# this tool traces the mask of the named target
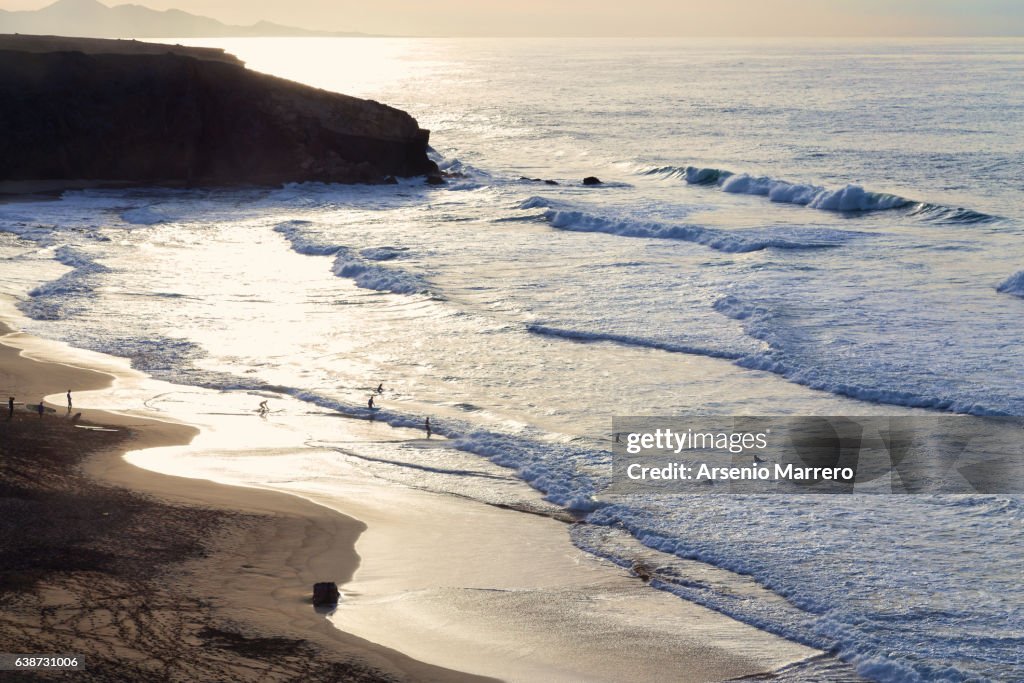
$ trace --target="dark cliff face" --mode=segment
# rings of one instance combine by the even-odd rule
[[[0,181],[31,180],[81,180],[196,185],[274,184],[297,181],[350,182],[379,182],[387,176],[413,176],[437,171],[426,155],[428,136],[407,113],[375,102],[336,94],[250,71],[239,65],[167,53],[158,55],[88,54],[77,52],[34,53],[0,50]]]

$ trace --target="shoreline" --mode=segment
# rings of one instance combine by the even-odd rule
[[[764,676],[821,657],[820,653],[644,585],[629,572],[573,547],[561,521],[385,483],[353,482],[353,492],[342,500],[294,491],[217,483],[192,472],[185,478],[134,465],[124,455],[158,460],[201,433],[191,427],[115,411],[85,410],[82,418],[139,433],[126,447],[91,457],[82,466],[90,478],[178,505],[259,518],[220,535],[207,557],[187,561],[178,569],[180,586],[209,605],[218,617],[241,625],[254,637],[296,637],[326,656],[352,660],[386,676],[415,681],[506,680],[614,680],[631,672],[652,680],[669,671],[679,680],[708,681]],[[0,368],[7,369],[13,356],[18,371],[43,377],[42,365],[60,369],[53,386],[63,387],[74,374],[77,389],[109,387],[116,375],[59,364],[52,359],[28,358],[15,347],[18,335],[0,336]],[[329,620],[307,601],[314,581],[336,580],[345,597]],[[508,548],[509,536],[531,553],[524,558]],[[570,633],[565,633],[566,608],[574,615]],[[647,657],[637,656],[647,639],[653,643]]]
[[[171,589],[209,606],[215,620],[240,626],[240,637],[249,640],[282,638],[310,644],[329,664],[355,663],[367,680],[472,681],[484,679],[428,665],[338,630],[309,601],[313,581],[332,580],[343,584],[359,566],[353,543],[366,527],[361,522],[288,494],[233,487],[199,479],[185,479],[163,475],[131,465],[123,458],[126,453],[143,449],[187,445],[199,431],[190,426],[93,409],[80,410],[83,423],[125,430],[127,438],[115,447],[101,450],[79,463],[82,471],[89,479],[179,507],[215,513],[223,525],[206,556],[189,558],[170,566],[153,566],[154,572],[171,569]],[[0,371],[5,380],[19,387],[26,397],[18,402],[36,401],[29,397],[65,386],[75,387],[74,395],[108,388],[117,378],[105,372],[26,357],[13,342],[19,334],[0,322]],[[68,609],[103,612],[108,606],[83,604],[77,598],[65,604],[47,604],[49,610]],[[60,584],[59,569],[42,578],[39,589],[46,592]],[[67,421],[61,406],[55,416],[47,412],[40,424]],[[271,670],[260,672],[271,680],[288,677],[293,672]],[[88,643],[79,641],[88,659]],[[28,420],[40,419],[26,413]]]

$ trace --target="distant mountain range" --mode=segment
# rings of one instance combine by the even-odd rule
[[[160,11],[139,5],[129,4],[109,7],[95,0],[59,0],[53,4],[35,11],[12,11],[0,10],[0,33],[13,33],[108,38],[167,38],[271,36],[358,36],[366,34],[316,31],[276,24],[264,21],[248,26],[228,25],[217,20],[174,9]]]

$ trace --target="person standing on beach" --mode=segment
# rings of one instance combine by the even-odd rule
[[[42,418],[45,410],[43,403],[41,399],[37,407],[39,417]]]
[[[8,420],[13,419],[15,399],[13,396],[9,398],[8,404],[9,410]]]
[[[71,392],[70,388],[67,392],[67,409],[68,413],[70,413],[72,409],[72,399]]]
[[[430,439],[432,434],[431,426],[429,417],[428,416],[425,420],[425,428],[426,434],[428,439]]]

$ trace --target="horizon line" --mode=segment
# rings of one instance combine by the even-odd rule
[[[513,39],[536,38],[565,39],[757,39],[914,39],[960,39],[983,38],[1012,39],[1024,38],[1024,32],[1012,34],[901,34],[886,35],[866,34],[825,34],[819,35],[797,34],[752,35],[736,34],[706,35],[681,34],[675,35],[656,34],[652,35],[640,34],[635,35],[579,34],[408,34],[370,33],[351,31],[325,31],[325,33],[346,33],[352,35],[304,35],[232,36],[196,36],[191,38],[306,38],[319,39],[342,38],[406,38],[429,39]],[[150,36],[137,39],[174,38],[183,36]],[[89,37],[87,36],[68,36],[72,37]]]

